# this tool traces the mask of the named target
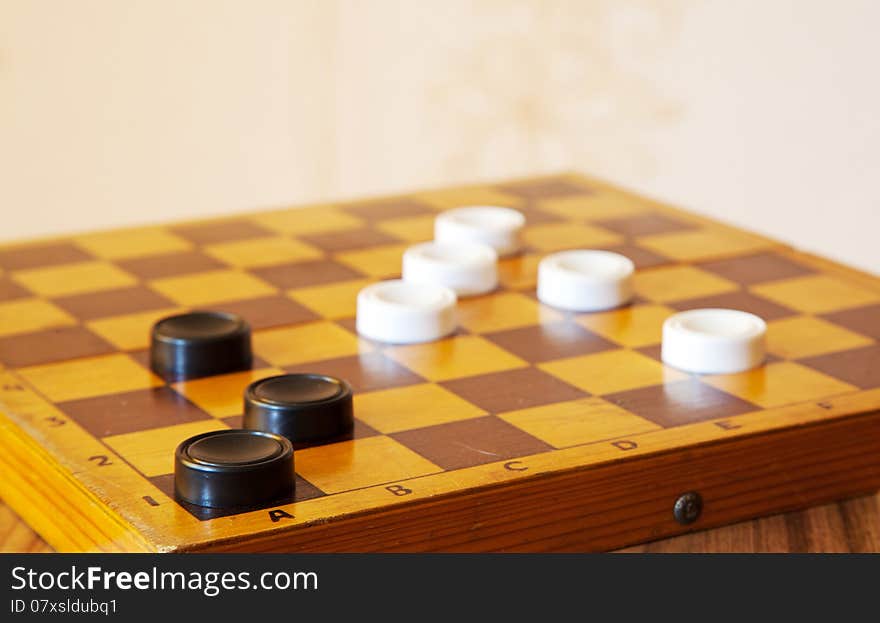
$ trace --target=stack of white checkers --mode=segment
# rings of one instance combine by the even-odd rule
[[[379,282],[361,290],[357,302],[357,330],[362,336],[382,342],[403,344],[433,341],[453,333],[457,325],[455,312],[458,298],[481,295],[493,291],[498,285],[497,258],[516,254],[521,248],[521,232],[525,224],[525,216],[517,210],[498,206],[467,206],[443,212],[435,220],[434,241],[414,245],[405,251],[402,260],[402,279]],[[662,359],[666,364],[690,373],[705,374],[736,373],[761,365],[765,358],[766,325],[762,319],[746,312],[727,309],[698,309],[675,314],[665,321],[662,338]],[[539,262],[537,296],[543,304],[568,312],[583,313],[599,312],[624,306],[633,300],[635,266],[629,258],[609,251],[584,249],[563,251],[546,256]]]

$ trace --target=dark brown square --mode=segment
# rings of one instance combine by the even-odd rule
[[[673,427],[712,419],[728,417],[758,410],[755,406],[745,401],[704,384],[696,376],[689,379],[602,396],[604,398],[628,411],[665,427]]]
[[[286,367],[285,370],[292,373],[308,373],[325,374],[343,379],[349,383],[355,392],[364,392],[410,385],[425,382],[422,378],[380,353],[372,352],[358,355],[332,359]]]
[[[271,296],[225,303],[215,305],[216,309],[240,315],[247,320],[253,330],[257,330],[277,326],[288,325],[317,320],[320,316],[297,302],[282,296]]]
[[[97,437],[102,437],[170,426],[183,423],[211,419],[211,416],[168,387],[158,387],[149,389],[87,398],[61,403],[59,407],[93,435]]]
[[[713,296],[673,302],[670,306],[680,311],[703,308],[721,308],[745,311],[756,315],[767,321],[774,320],[796,314],[797,312],[781,305],[745,291],[737,291]]]
[[[315,260],[310,261],[291,263],[261,268],[256,268],[251,270],[255,275],[277,287],[284,289],[298,288],[363,278],[363,275],[348,267],[331,260]]]
[[[335,323],[354,334],[357,334],[357,321],[356,317],[346,317],[348,318],[337,319]],[[358,337],[381,349],[385,343],[380,342],[361,336]]]
[[[588,394],[536,368],[525,368],[468,377],[439,383],[444,387],[484,410],[495,414],[559,402],[583,398]]]
[[[29,245],[0,251],[0,267],[9,270],[19,270],[92,260],[94,257],[70,243],[52,243],[48,244]]]
[[[634,264],[637,270],[655,267],[666,264],[672,263],[672,260],[654,252],[633,244],[625,244],[605,248],[605,250],[623,255],[630,259]]]
[[[20,298],[31,296],[31,293],[5,277],[0,277],[0,302]]]
[[[697,229],[695,225],[660,214],[649,213],[627,217],[602,220],[596,222],[599,226],[629,237],[658,234]]]
[[[880,344],[873,344],[865,347],[798,360],[803,364],[845,382],[863,389],[871,389],[880,387]]]
[[[295,493],[293,497],[293,501],[297,502],[324,496],[325,495],[321,490],[298,474],[295,477]]]
[[[226,266],[213,258],[196,251],[178,252],[117,261],[118,265],[126,271],[143,279],[155,279],[193,273],[204,272],[222,268]]]
[[[273,501],[269,504],[251,507],[231,509],[202,507],[184,502],[176,499],[174,485],[174,474],[165,474],[159,476],[147,478],[151,483],[197,519],[204,521],[253,511],[261,509],[269,509],[283,505],[324,496],[325,494],[316,487],[297,474],[295,478],[295,494]]]
[[[389,436],[446,470],[450,470],[462,468],[545,452],[551,450],[551,446],[494,416],[488,416],[395,433]]]
[[[501,191],[530,200],[535,200],[547,198],[572,196],[577,195],[589,195],[594,193],[590,189],[562,178],[549,178],[505,184],[498,186]]]
[[[880,304],[850,309],[838,312],[826,314],[822,316],[826,320],[861,334],[880,340]]]
[[[383,220],[393,218],[423,215],[437,213],[430,205],[416,199],[408,197],[400,197],[396,198],[385,198],[346,204],[344,207],[345,211],[353,215],[369,220]]]
[[[699,267],[744,285],[748,285],[777,280],[800,276],[815,272],[814,270],[774,253],[767,252],[748,256],[703,263]]]
[[[148,348],[138,350],[130,351],[127,353],[130,358],[143,367],[149,370],[151,366],[150,357],[150,353]]]
[[[121,315],[165,308],[174,308],[176,304],[163,296],[141,285],[132,287],[88,293],[53,299],[53,302],[81,320],[86,321],[103,317]]]
[[[547,223],[559,222],[565,220],[565,219],[559,216],[531,206],[515,208],[525,216],[527,225],[535,225]]]
[[[662,344],[654,344],[649,346],[641,347],[633,349],[657,361],[662,361]]]
[[[590,332],[574,322],[561,321],[507,330],[483,336],[508,351],[532,363],[540,362],[594,353],[615,348],[615,344]]]
[[[82,357],[94,356],[114,352],[114,347],[84,327],[74,326],[49,329],[31,333],[8,336],[0,338],[0,362],[12,367],[23,367]]]
[[[401,240],[382,232],[367,228],[363,228],[355,230],[298,236],[300,239],[311,245],[319,248],[328,253],[333,253],[387,244],[397,243]]]
[[[220,418],[222,422],[223,422],[231,428],[236,429],[241,429],[243,422],[243,414],[236,415]]]
[[[193,225],[179,226],[173,228],[174,233],[196,244],[201,245],[249,239],[273,235],[273,232],[249,220],[228,221]]]

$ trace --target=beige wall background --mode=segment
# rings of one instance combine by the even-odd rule
[[[0,239],[11,239],[182,218],[565,169],[578,169],[880,273],[880,82],[878,78],[880,3],[870,1],[552,0],[328,1],[0,0]]]

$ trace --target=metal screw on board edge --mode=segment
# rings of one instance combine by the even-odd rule
[[[688,492],[678,497],[674,503],[673,512],[674,519],[681,525],[687,525],[696,521],[699,517],[701,513],[703,504],[700,494],[696,492]]]

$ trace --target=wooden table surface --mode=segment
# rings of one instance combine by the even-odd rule
[[[880,493],[813,508],[805,511],[777,515],[628,548],[622,552],[880,552]],[[0,499],[0,552],[52,552],[52,548],[35,533]]]

